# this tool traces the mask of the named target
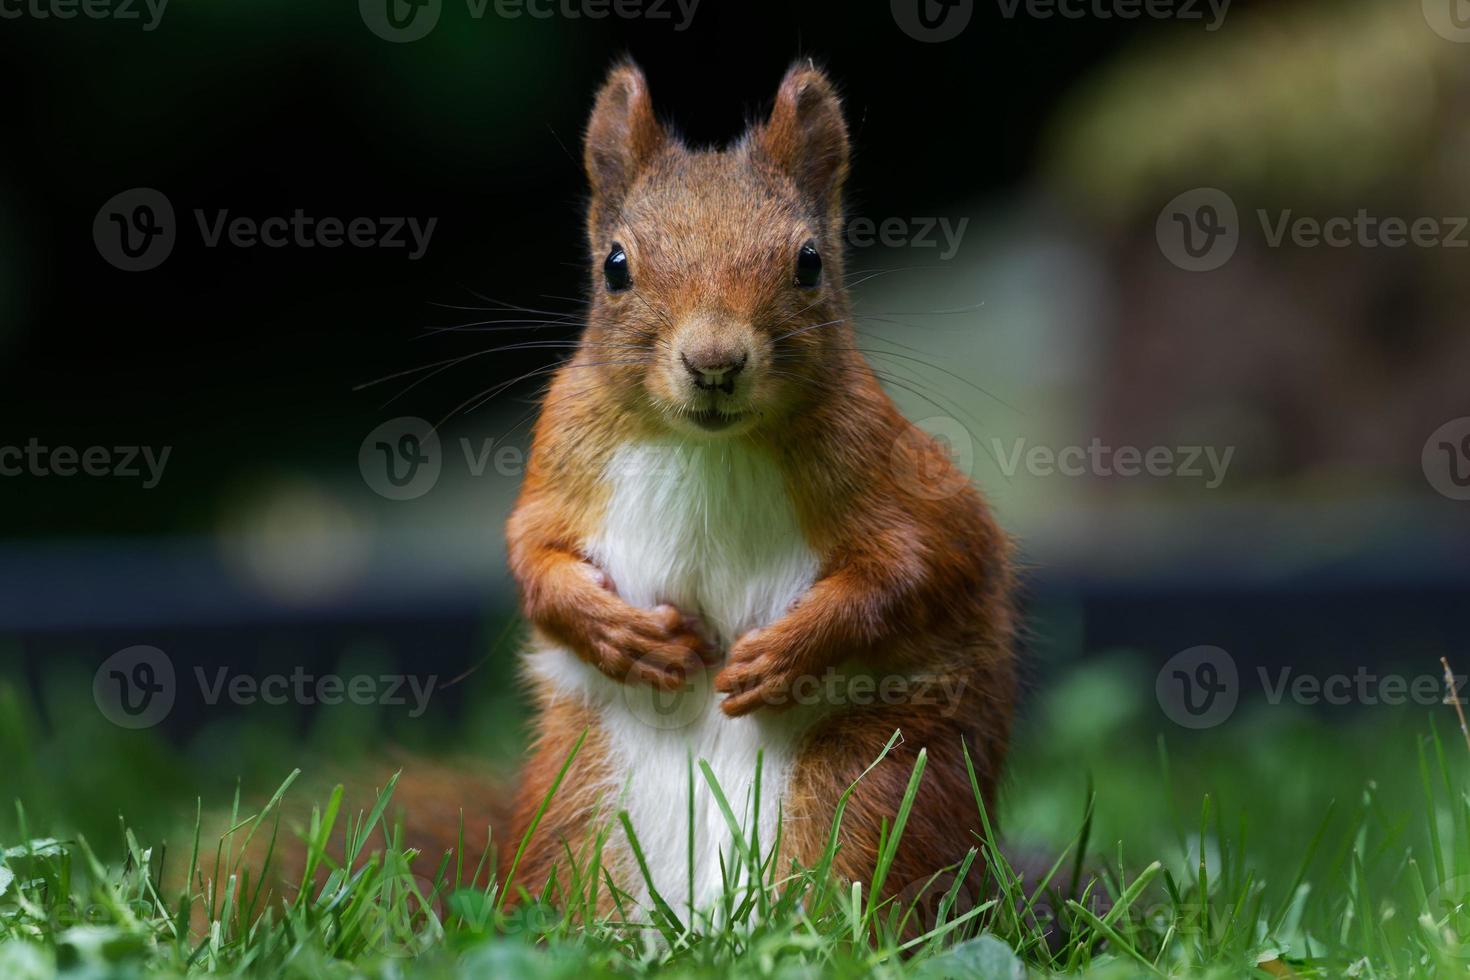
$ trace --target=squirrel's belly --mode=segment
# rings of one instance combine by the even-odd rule
[[[773,461],[756,449],[736,443],[687,444],[672,442],[636,444],[616,453],[603,474],[611,490],[599,531],[585,544],[591,558],[608,573],[621,595],[634,606],[650,607],[666,602],[700,618],[725,647],[749,630],[778,619],[815,579],[819,559],[805,541],[780,473]]]
[[[777,620],[814,581],[819,560],[804,540],[775,464],[750,448],[719,443],[698,446],[657,443],[625,448],[614,457],[606,473],[611,490],[601,529],[586,544],[588,555],[607,572],[624,600],[645,608],[667,602],[702,618],[724,649],[746,631]],[[733,874],[731,833],[698,762],[706,760],[748,840],[754,835],[764,851],[775,843],[778,814],[810,715],[801,709],[733,718],[724,715],[712,683],[715,668],[675,695],[611,681],[566,649],[535,650],[528,658],[530,672],[559,695],[576,697],[596,706],[614,766],[609,788],[628,812],[659,894],[681,911],[692,893],[697,907],[710,908],[721,894],[721,862]],[[753,812],[759,766],[759,813]],[[692,832],[690,783],[693,771]]]

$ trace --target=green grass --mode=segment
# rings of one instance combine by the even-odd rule
[[[508,889],[454,855],[417,855],[404,848],[394,822],[391,781],[366,812],[348,812],[341,789],[323,792],[317,807],[287,805],[308,789],[295,775],[258,793],[260,773],[286,756],[235,758],[248,781],[245,794],[190,797],[211,779],[188,767],[193,748],[175,749],[144,732],[125,739],[84,714],[48,735],[0,680],[0,764],[21,799],[0,824],[0,977],[250,975],[271,976],[983,976],[1270,976],[1257,965],[1318,977],[1463,976],[1470,972],[1470,836],[1467,753],[1450,710],[1368,708],[1316,714],[1283,706],[1245,705],[1224,727],[1200,734],[1170,728],[1150,703],[1152,679],[1124,657],[1071,672],[1051,690],[1038,691],[1017,740],[1000,814],[975,813],[987,828],[995,815],[1009,844],[1048,856],[1049,875],[1023,882],[987,833],[966,861],[985,861],[993,879],[978,907],[962,902],[956,884],[939,903],[939,924],[919,935],[908,907],[879,897],[908,809],[893,815],[872,881],[843,885],[826,873],[841,842],[839,814],[817,868],[777,867],[773,842],[746,833],[748,801],[726,799],[707,766],[692,765],[687,778],[710,784],[734,839],[719,907],[691,912],[684,896],[657,896],[645,913],[615,889],[600,861],[603,846],[627,838],[638,856],[668,842],[638,841],[622,819],[563,862],[564,895],[512,873]],[[266,896],[241,857],[248,843],[255,853],[305,848],[307,884],[290,900]],[[1050,946],[1039,923],[1040,895],[1076,881],[1085,894],[1056,908],[1067,940]],[[341,732],[317,729],[299,759],[340,745]],[[112,785],[152,772],[163,779],[106,797]],[[280,726],[266,719],[230,734],[245,740]],[[226,814],[227,833],[203,833],[210,813]],[[601,919],[592,910],[609,893],[621,912]],[[911,778],[909,800],[924,779],[922,754]],[[109,771],[85,804],[88,776]],[[269,801],[247,812],[241,798]]]

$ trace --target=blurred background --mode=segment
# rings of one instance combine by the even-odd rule
[[[1183,743],[1198,754],[1181,791],[1245,795],[1280,779],[1306,811],[1363,775],[1315,776],[1314,758],[1412,758],[1412,741],[1384,735],[1448,712],[1430,699],[1395,708],[1356,694],[1345,704],[1271,703],[1262,676],[1386,673],[1438,678],[1441,655],[1470,671],[1463,636],[1470,577],[1470,184],[1470,20],[1458,1],[1302,0],[1166,5],[1167,15],[1117,16],[1129,4],[961,3],[908,3],[646,3],[638,16],[591,16],[597,3],[478,5],[457,0],[417,7],[226,0],[65,17],[30,1],[0,25],[0,81],[9,93],[0,176],[0,727],[0,797],[22,796],[33,815],[104,836],[122,809],[144,828],[192,816],[195,795],[222,802],[236,781],[273,786],[292,766],[383,745],[507,761],[524,746],[524,704],[514,676],[517,627],[502,538],[543,373],[575,336],[585,278],[579,136],[594,90],[612,59],[628,52],[646,69],[658,108],[692,144],[720,144],[765,112],[786,64],[808,54],[826,64],[844,91],[855,147],[847,237],[863,346],[908,414],[948,442],[1018,540],[1025,571],[1027,702],[1008,802],[1014,825],[1045,839],[1076,827],[1089,770],[1116,774],[1106,831],[1163,804],[1154,748]],[[218,680],[295,674],[433,679],[427,703],[326,704],[219,695]],[[1240,706],[1197,727],[1155,684],[1166,662],[1204,645],[1227,651]],[[229,221],[294,217],[403,241],[404,245],[232,243]],[[396,446],[407,417],[440,424],[436,462],[404,487],[388,481],[379,444]],[[111,670],[146,687],[164,683],[156,658],[173,672],[170,703],[146,718],[107,702]],[[1350,240],[1328,245],[1309,230],[1351,218]],[[1386,219],[1434,224],[1396,247]]]

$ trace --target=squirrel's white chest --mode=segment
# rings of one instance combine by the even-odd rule
[[[701,618],[725,648],[746,631],[774,621],[813,583],[818,559],[805,542],[781,475],[774,462],[756,449],[733,442],[694,443],[640,443],[618,451],[604,473],[611,491],[601,529],[586,545],[591,558],[608,573],[621,595],[634,606],[650,607],[666,602]]]
[[[666,602],[702,619],[726,650],[742,633],[777,620],[814,581],[819,560],[805,540],[775,462],[747,447],[719,442],[699,446],[671,442],[636,445],[620,450],[606,470],[610,494],[601,528],[584,545],[590,558],[609,574],[621,597],[635,606],[650,607]],[[711,907],[721,893],[721,866],[735,868],[727,823],[697,763],[706,761],[748,836],[756,829],[762,849],[771,847],[805,721],[799,711],[778,714],[759,711],[739,719],[725,716],[711,684],[716,667],[673,696],[611,681],[565,649],[533,651],[528,660],[531,671],[563,695],[582,699],[597,708],[613,768],[608,789],[628,812],[658,891],[672,903]],[[760,794],[754,791],[759,756]],[[695,790],[690,800],[691,765]]]

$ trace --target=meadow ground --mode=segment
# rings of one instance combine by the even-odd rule
[[[872,900],[874,882],[836,889],[817,868],[794,872],[767,861],[771,842],[749,841],[732,857],[780,889],[729,889],[724,909],[693,917],[675,899],[634,927],[577,910],[555,914],[532,889],[510,914],[501,891],[472,868],[395,848],[387,792],[370,812],[351,812],[310,771],[288,780],[295,760],[344,758],[376,752],[381,720],[370,713],[324,713],[307,721],[262,710],[223,718],[178,745],[150,732],[119,732],[90,708],[87,679],[56,673],[35,705],[15,679],[0,679],[0,759],[6,808],[0,819],[0,978],[208,975],[425,977],[768,976],[1464,976],[1470,959],[1470,796],[1466,795],[1467,747],[1450,706],[1309,708],[1245,701],[1227,723],[1205,732],[1188,732],[1164,720],[1153,698],[1153,676],[1140,662],[1120,657],[1086,662],[1036,689],[1018,736],[998,817],[1009,846],[1055,858],[1054,885],[1072,880],[1081,843],[1112,907],[1099,917],[1091,900],[1060,907],[1066,942],[1048,945],[1031,904],[1040,881],[1017,882],[986,840],[976,840],[977,857],[993,859],[995,898],[965,912],[941,908],[940,926],[924,936],[904,927],[905,908]],[[247,836],[283,848],[305,846],[324,883],[287,903],[262,900],[248,881],[234,900],[199,886],[201,879],[227,879]],[[517,736],[508,693],[486,689],[454,729],[427,739],[509,757]],[[232,836],[196,832],[196,813],[229,814],[238,777],[243,800],[265,801],[284,780],[286,805],[239,806]],[[601,882],[592,851],[575,857],[572,891],[589,904]],[[336,867],[325,854],[328,839],[353,859]],[[192,866],[190,889],[176,884]]]

